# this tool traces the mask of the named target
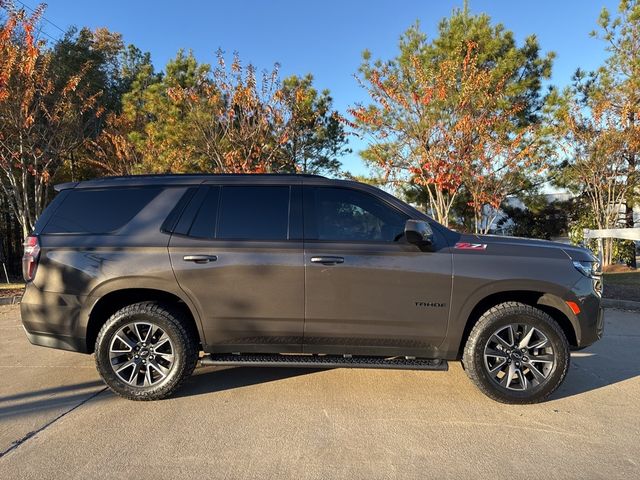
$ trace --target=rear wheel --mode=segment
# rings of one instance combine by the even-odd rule
[[[479,319],[471,332],[463,353],[463,364],[468,375],[481,391],[491,398],[504,403],[525,404],[542,401],[557,389],[566,376],[570,360],[569,346],[564,333],[556,322],[546,313],[531,306],[515,302],[506,302],[490,309]]]
[[[98,371],[109,388],[119,395],[132,400],[155,400],[165,398],[177,390],[184,379],[191,375],[196,364],[198,356],[197,341],[186,327],[185,319],[178,312],[154,302],[142,302],[125,307],[112,315],[101,329],[96,341],[96,363]]]

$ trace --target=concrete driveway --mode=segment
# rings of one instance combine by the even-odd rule
[[[458,363],[451,363],[449,373],[342,369],[325,371],[263,368],[199,368],[177,397],[151,404],[121,400],[106,390],[95,372],[92,357],[30,346],[25,338],[19,322],[18,308],[0,306],[0,479],[27,478],[102,478],[347,479],[572,478],[591,479],[640,478],[640,314],[613,310],[606,311],[606,338],[586,351],[574,353],[567,381],[548,403],[530,406],[507,406],[492,402],[473,388]]]

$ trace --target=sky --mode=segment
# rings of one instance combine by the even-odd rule
[[[389,59],[396,55],[399,36],[417,20],[430,39],[436,35],[439,20],[462,6],[462,1],[424,0],[324,0],[320,1],[270,0],[201,1],[127,0],[91,1],[49,0],[42,29],[50,37],[57,38],[70,26],[104,27],[122,34],[125,42],[134,44],[144,51],[150,51],[156,69],[161,70],[180,48],[192,50],[200,62],[213,63],[216,49],[221,48],[229,54],[237,50],[243,62],[252,63],[260,70],[271,68],[275,62],[280,63],[283,76],[313,73],[316,89],[330,89],[336,109],[343,113],[356,102],[366,101],[366,95],[353,78],[361,62],[362,50],[369,49],[374,58]],[[504,0],[469,0],[471,13],[484,12],[513,32],[519,44],[529,35],[536,34],[543,53],[553,50],[556,54],[551,83],[561,87],[569,83],[577,67],[587,70],[598,68],[606,56],[604,43],[589,36],[603,6],[615,13],[618,0],[544,0],[526,1]],[[367,174],[367,169],[357,153],[367,146],[353,137],[350,142],[353,153],[342,159],[345,169],[355,174]],[[23,4],[32,8],[39,2],[32,0],[15,0],[16,5]]]

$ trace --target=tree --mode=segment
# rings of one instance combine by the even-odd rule
[[[542,54],[535,35],[527,36],[521,46],[516,43],[513,33],[500,24],[494,24],[487,14],[471,15],[466,0],[463,7],[440,22],[437,37],[421,51],[429,62],[437,63],[446,59],[462,62],[466,51],[459,46],[471,43],[476,45],[476,65],[490,74],[491,93],[496,87],[502,90],[503,102],[494,104],[496,108],[513,107],[508,111],[502,111],[506,115],[499,134],[502,138],[492,144],[498,148],[506,146],[513,155],[517,150],[510,141],[517,140],[524,151],[519,158],[506,156],[507,160],[503,165],[497,152],[477,161],[475,166],[467,170],[468,175],[463,182],[463,188],[454,201],[452,211],[464,214],[455,219],[464,224],[472,224],[476,232],[488,232],[492,226],[499,206],[507,196],[517,194],[532,194],[544,180],[540,175],[549,165],[549,159],[553,158],[553,146],[542,115],[546,97],[542,92],[542,80],[550,78],[554,56],[553,52]],[[419,44],[420,35],[412,35],[414,44]],[[473,223],[467,219],[467,210],[472,212]]]
[[[605,64],[597,73],[603,89],[612,97],[612,105],[620,122],[618,127],[625,139],[624,151],[622,153],[626,158],[628,169],[626,180],[629,185],[624,203],[626,227],[634,228],[634,208],[640,195],[640,184],[638,158],[640,150],[640,1],[621,0],[618,9],[618,16],[612,20],[607,9],[603,9],[598,22],[602,32],[593,32],[592,35],[605,41],[610,55]],[[631,266],[635,268],[635,251],[631,251]]]
[[[498,228],[506,229],[510,235],[522,237],[537,238],[548,240],[567,234],[569,217],[576,209],[574,200],[548,202],[544,196],[535,195],[531,198],[526,198],[523,207],[513,205],[503,204],[501,209],[504,215],[497,223]]]
[[[135,46],[129,45],[120,52],[119,71],[117,79],[118,90],[122,92],[117,109],[105,115],[105,121],[99,134],[87,144],[87,154],[82,161],[84,165],[103,174],[116,175],[128,175],[152,171],[145,164],[146,141],[147,136],[145,130],[148,123],[156,118],[146,105],[152,103],[162,90],[157,88],[150,88],[162,81],[162,76],[155,72],[149,52],[143,53]],[[159,114],[163,114],[162,108],[158,108]],[[150,160],[148,153],[146,160]]]
[[[289,134],[287,139],[282,146],[283,164],[283,170],[294,172],[317,174],[336,174],[339,170],[341,165],[338,158],[342,155],[351,151],[345,147],[347,140],[343,125],[337,113],[332,110],[332,99],[327,89],[319,93],[313,86],[313,78],[310,74],[303,77],[292,76],[285,79],[282,85],[282,94],[284,107],[288,111],[287,128]]]
[[[108,172],[233,172],[238,173],[275,172],[336,173],[339,169],[338,156],[345,152],[346,134],[336,112],[331,109],[332,101],[328,91],[319,92],[313,87],[311,75],[300,78],[294,76],[280,82],[278,65],[259,76],[252,65],[244,66],[236,54],[228,67],[222,51],[218,51],[216,68],[199,63],[191,53],[180,52],[167,66],[165,75],[158,79],[148,67],[140,69],[129,93],[124,96],[122,113],[109,116],[104,130],[92,145],[96,158],[91,162]]]
[[[566,157],[562,168],[554,178],[555,183],[571,189],[589,200],[590,215],[596,228],[615,228],[623,224],[633,226],[633,205],[638,193],[638,171],[637,160],[640,144],[640,63],[640,3],[622,0],[620,4],[618,17],[612,22],[608,11],[604,9],[599,20],[603,33],[598,36],[607,42],[610,56],[602,67],[594,72],[586,73],[578,69],[571,86],[549,97],[549,110],[552,116],[551,121]],[[613,242],[609,239],[604,242],[604,265],[610,264],[613,258]]]
[[[111,111],[118,109],[121,95],[119,88],[119,58],[124,48],[121,34],[111,32],[105,28],[100,28],[93,31],[85,27],[79,30],[73,27],[66,32],[64,36],[53,44],[51,48],[50,68],[57,88],[62,88],[67,81],[81,69],[85,70],[82,80],[88,94],[101,93],[99,105],[106,110]],[[94,129],[99,128],[99,119],[95,119]]]
[[[143,52],[134,45],[125,45],[120,33],[112,32],[105,28],[98,28],[93,31],[85,27],[78,29],[72,26],[63,37],[52,45],[51,52],[52,57],[51,62],[52,71],[58,86],[62,85],[82,67],[86,70],[82,80],[86,87],[87,93],[92,94],[100,92],[99,107],[108,112],[120,112],[125,95],[133,88],[133,84],[141,70],[151,66],[150,52]],[[97,123],[98,130],[103,123]]]
[[[177,86],[169,89],[168,93],[175,106],[184,110],[195,135],[194,143],[197,153],[203,160],[202,169],[215,172],[250,173],[277,171],[281,148],[289,139],[285,115],[283,94],[279,80],[279,65],[259,76],[252,64],[244,66],[236,53],[228,68],[221,49],[217,53],[217,63],[210,76],[203,76],[194,86]]]
[[[370,106],[358,105],[350,111],[354,119],[351,125],[370,137],[370,147],[362,153],[363,158],[383,171],[384,178],[394,182],[412,182],[426,189],[431,211],[442,224],[449,225],[451,211],[457,196],[463,188],[467,190],[474,213],[476,231],[489,230],[492,220],[481,225],[481,217],[486,205],[496,209],[507,195],[523,185],[524,172],[542,163],[538,131],[528,122],[533,115],[531,102],[520,101],[522,91],[514,86],[512,79],[518,76],[518,70],[512,71],[504,66],[499,69],[491,62],[484,62],[477,44],[471,41],[460,44],[450,55],[438,56],[440,47],[426,43],[426,37],[414,26],[401,37],[399,56],[392,61],[371,63],[367,52],[361,70],[360,83],[367,91],[373,102]]]
[[[302,172],[306,173],[337,172],[340,165],[337,157],[345,152],[346,135],[335,111],[331,111],[332,101],[327,90],[319,94],[313,87],[311,75],[301,78],[292,76],[280,82],[278,64],[270,71],[258,76],[252,64],[244,66],[236,53],[231,64],[228,68],[222,51],[218,51],[217,64],[210,77],[204,77],[192,87],[170,88],[169,94],[174,103],[187,111],[189,120],[197,137],[194,141],[198,152],[210,164],[206,166],[210,171],[227,172]]]
[[[570,155],[563,166],[562,177],[557,177],[556,182],[583,192],[587,198],[598,229],[616,228],[619,222],[621,209],[625,199],[631,191],[631,185],[625,180],[629,170],[628,158],[624,153],[626,149],[626,140],[624,135],[618,128],[620,118],[615,107],[604,92],[595,93],[593,84],[588,94],[584,99],[580,99],[576,88],[567,88],[561,96],[550,99],[557,105],[554,113],[556,121],[555,125],[563,150]],[[603,265],[609,265],[612,259],[611,240],[607,239],[603,256]]]
[[[122,114],[109,113],[104,127],[96,139],[89,142],[88,147],[88,156],[83,160],[84,164],[108,175],[132,175],[138,173],[144,173],[144,155],[132,139],[136,134],[140,125],[126,115]]]
[[[50,75],[54,82],[54,88],[58,90],[63,89],[65,84],[81,70],[83,74],[78,87],[83,90],[85,96],[95,96],[96,100],[92,108],[83,110],[80,103],[73,105],[70,109],[76,112],[76,128],[72,130],[76,135],[76,142],[82,146],[87,138],[95,138],[101,130],[107,113],[120,108],[119,73],[119,58],[123,50],[124,45],[120,34],[111,32],[104,28],[100,28],[93,31],[87,28],[78,29],[71,27],[62,38],[54,43],[49,51]],[[83,148],[69,150],[67,157],[60,159],[64,162],[59,174],[74,181],[93,172],[83,172],[88,152]],[[83,98],[78,97],[75,101],[82,102]]]
[[[133,91],[126,95],[123,101],[123,113],[129,122],[134,122],[134,126],[140,128],[128,136],[142,155],[142,167],[143,172],[164,173],[172,172],[177,173],[206,171],[208,167],[206,153],[202,151],[201,137],[195,121],[198,113],[189,107],[186,96],[187,92],[195,97],[197,89],[209,81],[210,65],[198,63],[192,52],[185,53],[181,49],[176,56],[166,64],[165,73],[157,80],[150,70],[146,69],[140,73]],[[185,92],[185,98],[179,98],[180,92]]]
[[[352,111],[354,118],[352,125],[369,138],[369,147],[360,155],[390,181],[408,181],[425,190],[431,212],[442,223],[467,223],[466,219],[451,218],[451,214],[461,195],[467,198],[474,218],[473,225],[476,231],[487,231],[491,226],[498,206],[507,195],[535,186],[538,182],[530,180],[545,167],[550,149],[541,121],[540,111],[545,102],[540,90],[542,79],[549,78],[554,54],[541,55],[537,40],[531,35],[520,48],[512,36],[501,24],[493,25],[487,15],[470,15],[467,4],[440,22],[438,36],[429,43],[417,24],[406,31],[401,38],[399,56],[387,62],[372,62],[370,53],[365,51],[359,79],[374,103],[368,106],[358,105]]]
[[[51,64],[51,52],[45,49],[44,43],[35,39],[35,32],[44,7],[40,5],[30,17],[22,10],[16,10],[11,3],[1,2],[0,6],[8,11],[8,18],[0,28],[0,170],[2,191],[21,226],[24,237],[31,232],[37,219],[47,202],[49,180],[60,167],[64,158],[84,141],[76,133],[86,119],[85,113],[93,110],[100,94],[87,94],[81,80],[89,68],[83,64],[64,82],[58,82]]]

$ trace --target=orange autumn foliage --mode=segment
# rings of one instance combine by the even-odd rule
[[[0,1],[0,5],[9,15],[0,30],[0,185],[11,209],[20,223],[25,236],[33,229],[35,221],[47,203],[48,183],[68,154],[84,140],[78,136],[83,115],[100,115],[94,109],[99,94],[90,96],[84,94],[81,81],[86,71],[83,67],[60,87],[56,87],[56,78],[52,75],[50,51],[35,37],[36,28],[44,10],[44,5],[39,5],[30,16],[23,10],[15,9],[10,2]]]
[[[377,64],[368,71],[365,80],[361,82],[374,103],[369,106],[359,105],[350,110],[354,120],[349,122],[351,126],[370,135],[370,147],[366,153],[370,160],[384,172],[385,179],[392,181],[412,181],[427,188],[432,212],[446,226],[449,222],[449,213],[455,198],[464,186],[471,197],[470,203],[476,215],[476,230],[482,229],[479,223],[485,205],[496,209],[513,189],[520,170],[528,168],[533,162],[531,153],[535,145],[533,127],[522,128],[514,135],[509,123],[525,106],[509,102],[505,76],[496,82],[494,73],[488,68],[480,67],[475,43],[469,42],[462,60],[444,59],[436,65],[426,65],[421,57],[413,55],[400,67],[386,63]]]

